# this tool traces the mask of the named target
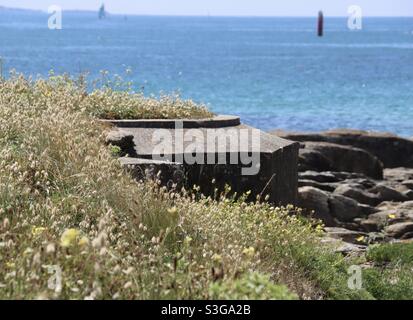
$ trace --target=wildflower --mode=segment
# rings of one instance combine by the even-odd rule
[[[70,247],[76,240],[79,237],[80,233],[77,229],[67,229],[62,235],[60,241],[60,245],[63,247]]]
[[[185,238],[184,243],[187,245],[189,245],[192,241],[193,240],[192,237],[188,236],[186,237]]]
[[[363,242],[365,239],[365,237],[363,236],[361,236],[355,239],[357,240],[355,241],[359,242]]]
[[[92,240],[92,246],[95,248],[101,248],[103,246],[104,242],[104,237],[105,237],[103,233],[102,233],[97,236],[97,237]]]
[[[39,265],[41,261],[41,255],[38,251],[33,257],[33,264],[35,265]]]
[[[51,254],[55,252],[55,247],[54,243],[49,243],[46,247],[46,252],[47,254]]]
[[[7,262],[6,265],[6,267],[11,269],[15,268],[15,263],[11,262]]]
[[[9,228],[10,222],[8,218],[5,218],[3,221],[3,227],[4,229],[8,229]]]
[[[124,274],[128,275],[132,273],[132,271],[133,273],[135,269],[132,267],[127,268],[129,269],[123,270],[123,271]]]
[[[128,289],[128,288],[132,287],[132,282],[128,281],[130,282],[128,282],[124,285],[124,289]]]
[[[107,249],[104,247],[103,246],[100,250],[99,255],[102,256],[103,256],[107,254]]]
[[[218,263],[222,262],[222,256],[217,254],[214,254],[212,257],[212,259],[213,261]]]
[[[89,239],[87,237],[83,236],[78,242],[78,245],[82,247],[87,246],[89,243]]]
[[[175,207],[170,208],[167,210],[169,214],[174,215],[176,215],[178,213],[178,209],[174,206]]]
[[[31,232],[34,237],[36,237],[42,234],[42,233],[47,229],[43,227],[39,227],[33,226]]]
[[[253,257],[255,253],[255,249],[252,247],[247,247],[249,248],[245,248],[242,253],[246,256],[251,258],[252,257]]]
[[[155,244],[159,243],[159,238],[155,237],[152,237],[151,241],[154,245]]]
[[[322,224],[318,224],[316,227],[316,230],[321,231],[323,230],[323,225]]]
[[[32,253],[33,251],[33,249],[29,247],[30,248],[26,248],[23,253],[23,255],[27,255]]]
[[[395,219],[396,217],[396,215],[394,214],[389,214],[388,217],[390,219]]]

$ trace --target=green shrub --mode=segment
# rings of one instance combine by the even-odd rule
[[[400,266],[396,268],[371,268],[363,270],[363,285],[376,299],[383,300],[413,300],[413,272],[411,267]]]
[[[285,286],[277,285],[270,281],[270,277],[257,273],[247,273],[239,279],[228,279],[225,281],[215,283],[210,286],[210,294],[211,298],[221,300],[288,300],[299,299],[296,295],[291,293]]]
[[[396,243],[392,244],[384,244],[372,246],[371,245],[367,253],[367,259],[374,262],[379,263],[409,263],[409,264],[413,263],[413,243]]]

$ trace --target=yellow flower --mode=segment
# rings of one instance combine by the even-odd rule
[[[396,217],[396,215],[394,214],[389,214],[388,217],[390,219],[395,219]]]
[[[78,245],[82,247],[85,246],[87,246],[89,243],[89,239],[87,237],[83,236],[78,242]]]
[[[317,231],[315,232],[322,233],[324,230],[324,226],[320,224],[318,225],[317,225],[315,229]]]
[[[15,267],[15,263],[11,262],[7,262],[6,264],[6,268],[7,267],[11,269],[13,269]]]
[[[359,242],[363,242],[365,239],[365,237],[363,236],[361,236],[355,239],[357,240],[355,241]]]
[[[76,241],[80,234],[80,233],[81,232],[76,229],[67,229],[62,235],[60,241],[60,245],[63,247],[69,247]]]
[[[175,206],[171,208],[170,208],[166,211],[169,211],[167,212],[173,215],[177,213],[178,211],[178,210]]]
[[[23,255],[27,255],[32,253],[33,251],[33,249],[29,247],[30,248],[26,248],[23,253]]]
[[[255,253],[255,249],[252,247],[248,247],[250,248],[245,248],[242,253],[248,257],[253,257]]]
[[[185,236],[184,242],[187,246],[188,245],[192,242],[193,238],[189,236],[187,236],[186,238]]]
[[[220,255],[216,254],[215,253],[212,257],[212,260],[219,263],[222,262],[222,257]]]
[[[45,230],[46,232],[46,228],[42,227],[39,227],[33,226],[31,230],[32,235],[36,237],[37,236],[41,235]]]

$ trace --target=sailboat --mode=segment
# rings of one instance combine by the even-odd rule
[[[106,13],[105,6],[103,3],[99,10],[99,19],[103,19],[106,18]]]

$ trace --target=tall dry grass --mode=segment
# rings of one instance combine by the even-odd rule
[[[258,203],[249,204],[224,197],[217,201],[197,195],[171,193],[152,183],[136,183],[122,168],[103,143],[106,129],[90,115],[98,106],[118,102],[107,92],[86,93],[84,82],[64,77],[33,81],[18,75],[0,83],[0,298],[124,299],[279,298],[316,298],[332,296],[352,296],[345,288],[346,273],[341,259],[319,244],[319,234],[311,223],[291,214],[291,209],[281,209]],[[59,276],[61,271],[61,286],[56,286],[55,275]],[[278,284],[285,283],[289,289]]]

